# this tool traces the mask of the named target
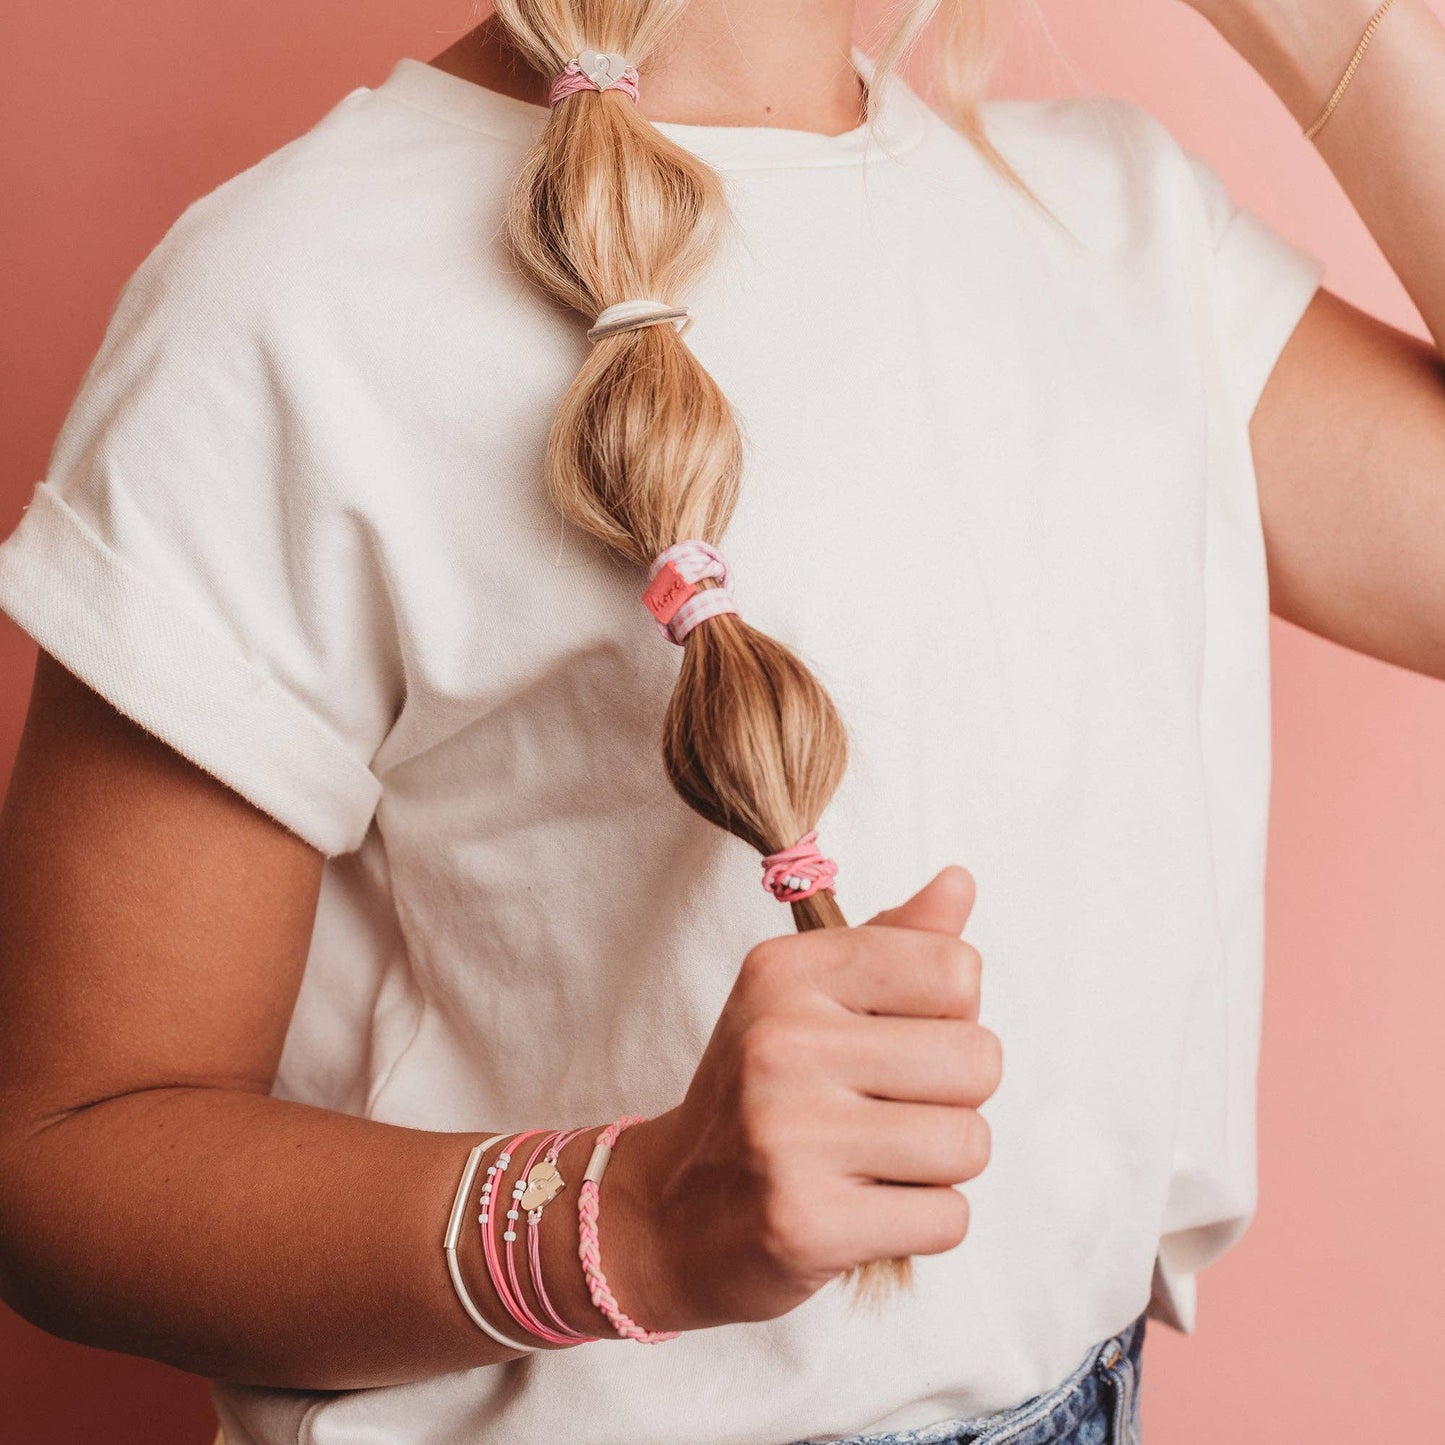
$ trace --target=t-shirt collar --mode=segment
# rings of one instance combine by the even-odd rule
[[[707,163],[724,170],[857,164],[873,156],[902,154],[921,141],[927,122],[928,108],[900,76],[892,74],[881,85],[872,133],[866,123],[837,135],[781,127],[703,125],[657,122],[657,129]],[[375,93],[498,138],[528,143],[540,132],[548,113],[545,107],[497,92],[411,57],[400,57]],[[851,56],[865,82],[872,76],[872,58],[856,46]]]

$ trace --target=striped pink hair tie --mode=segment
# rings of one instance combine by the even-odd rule
[[[762,858],[763,873],[762,884],[781,902],[797,902],[823,889],[831,888],[838,870],[836,862],[823,856],[816,845],[817,830],[810,830],[793,846]]]
[[[584,89],[604,90],[617,89],[628,95],[635,103],[638,98],[638,72],[621,54],[587,49],[569,61],[553,79],[549,96],[549,106],[554,106],[565,97]]]
[[[673,544],[658,555],[648,571],[649,585],[641,596],[663,635],[681,646],[690,631],[706,618],[739,611],[729,589],[730,575],[727,564],[718,551],[705,541],[690,539]],[[702,590],[696,585],[704,579],[717,579],[718,586]]]

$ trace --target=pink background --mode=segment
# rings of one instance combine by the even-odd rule
[[[1155,1327],[1146,1351],[1144,1409],[1149,1445],[1272,1442],[1359,1435],[1424,1439],[1437,1429],[1439,1342],[1445,1338],[1445,1253],[1436,1202],[1445,1183],[1445,1130],[1437,1105],[1445,1090],[1438,1022],[1445,1010],[1439,894],[1445,843],[1445,687],[1274,623],[1276,721],[1259,1217],[1238,1247],[1204,1276],[1198,1333],[1190,1340]],[[0,330],[0,392],[5,398],[0,536],[16,523],[121,284],[186,204],[304,129],[352,86],[379,83],[398,54],[430,58],[476,20],[464,0],[352,0],[346,4],[264,0],[226,7],[165,0],[114,7],[56,0],[9,7],[0,28],[0,194],[6,198],[0,249],[6,323]],[[1424,332],[1378,250],[1282,106],[1201,19],[1175,0],[1044,0],[1062,60],[1035,31],[1019,36],[998,79],[1001,93],[1081,90],[1126,95],[1147,104],[1189,147],[1214,161],[1245,203],[1328,262],[1326,285],[1397,324]],[[204,1382],[159,1365],[61,1343],[0,1308],[0,1445],[208,1445],[214,1427]],[[0,766],[9,772],[28,694],[34,645],[0,617]]]

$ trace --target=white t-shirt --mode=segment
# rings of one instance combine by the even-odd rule
[[[819,827],[845,914],[859,923],[957,860],[979,883],[967,936],[985,958],[982,1018],[1005,1043],[990,1165],[968,1186],[973,1225],[959,1249],[916,1261],[916,1287],[870,1315],[835,1283],[783,1319],[699,1331],[662,1346],[602,1343],[394,1387],[328,1395],[217,1384],[214,1397],[232,1445],[441,1445],[445,1442],[754,1445],[927,1425],[1004,1407],[1058,1382],[1087,1350],[1143,1310],[1192,1329],[1195,1272],[1238,1237],[1256,1202],[1254,1101],[1270,734],[1266,571],[1246,419],[1323,269],[1246,210],[1143,109],[1112,99],[991,102],[989,133],[1076,237],[1054,228],[896,78],[884,87],[880,136],[665,124],[660,129],[724,171],[738,222],[723,257],[694,294],[687,341],[738,409],[749,448],[742,499],[723,543],[742,614],[812,664],[852,732],[851,768]],[[793,927],[746,845],[695,817],[674,795],[659,764],[660,722],[680,658],[639,602],[644,578],[559,521],[541,491],[542,446],[557,403],[587,354],[586,320],[533,292],[509,265],[501,229],[504,192],[545,111],[404,58],[381,85],[348,93],[317,125],[189,207],[129,282],[20,525],[0,548],[0,608],[114,704],[327,854],[318,920],[276,1092],[414,1128],[485,1131],[656,1113],[678,1103],[747,949]]]

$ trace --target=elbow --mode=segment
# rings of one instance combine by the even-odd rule
[[[25,1208],[22,1202],[32,1187],[14,1163],[13,1156],[7,1149],[0,1167],[0,1300],[15,1313],[37,1328],[61,1338],[68,1338],[64,1323],[53,1308],[56,1292],[46,1260],[46,1252],[30,1222],[35,1210]]]
[[[62,1339],[83,1344],[80,1322],[66,1304],[72,1293],[65,1282],[76,1252],[65,1247],[81,1224],[71,1219],[63,1191],[49,1176],[37,1140],[48,1131],[46,1126],[7,1119],[0,1127],[0,1301],[36,1328]]]

